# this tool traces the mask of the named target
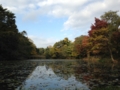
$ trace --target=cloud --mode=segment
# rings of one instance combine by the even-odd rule
[[[78,10],[78,8],[84,4],[84,3],[88,1],[86,0],[74,0],[76,1],[64,0],[65,1],[61,0],[48,0],[44,1],[37,4],[42,8],[40,9],[44,8],[46,11],[46,13],[52,15],[56,17],[65,17],[63,16],[69,17],[74,11]],[[49,8],[46,10],[46,9],[48,6]]]
[[[57,39],[49,38],[38,37],[31,35],[29,36],[28,37],[35,42],[32,43],[35,43],[38,48],[42,48],[40,47],[46,48],[48,46],[52,46],[56,43],[55,42],[59,41]]]
[[[115,10],[119,10],[120,4],[120,0],[84,0],[48,0],[0,0],[0,2],[3,6],[4,7],[8,8],[9,10],[18,15],[19,13],[22,17],[23,21],[31,21],[31,22],[39,20],[38,18],[45,15],[46,16],[51,16],[57,18],[66,18],[66,20],[63,24],[62,30],[62,34],[64,32],[69,33],[66,31],[76,30],[77,35],[84,34],[86,34],[87,33],[89,29],[91,24],[94,23],[94,18],[97,17],[99,18],[102,14],[103,16],[104,12],[106,12],[110,10],[117,11]],[[45,47],[48,45],[53,45],[53,43],[57,40],[50,38],[49,40],[48,38],[30,37],[35,42],[38,47],[44,46]],[[120,12],[117,13],[120,15]],[[75,33],[74,37],[76,35]],[[65,36],[67,36],[66,34]],[[71,36],[71,33],[70,34]]]
[[[76,6],[74,5],[80,5],[86,2],[88,0],[76,0],[72,2],[73,1],[67,0],[62,1],[64,0],[45,0],[42,2],[38,4],[41,6],[45,6],[58,5],[67,5],[72,6],[70,5],[74,6],[72,5]]]
[[[24,17],[23,16],[23,21],[36,21],[38,16],[40,15],[38,13],[40,12],[32,10],[30,12],[26,13]]]
[[[29,4],[29,8],[34,9],[37,7],[33,4]]]
[[[81,29],[79,28],[83,27],[87,25],[85,24],[92,23],[94,17],[98,17],[104,13],[105,11],[112,10],[119,10],[120,0],[115,1],[113,0],[76,0],[72,1],[68,0],[14,0],[9,1],[9,3],[5,0],[0,0],[0,4],[1,3],[6,7],[12,11],[16,13],[24,14],[23,15],[23,20],[30,20],[32,21],[37,20],[38,17],[42,15],[50,15],[54,16],[58,18],[67,17],[68,19],[68,20],[64,22],[64,29]]]
[[[101,17],[99,16],[105,14],[103,13],[108,11],[111,10],[115,10],[119,9],[120,0],[116,1],[116,2],[113,0],[109,1],[111,0],[107,0],[101,1],[100,0],[95,2],[89,3],[85,6],[84,6],[82,10],[76,11],[70,15],[67,21],[65,22],[64,23],[64,28],[67,29],[72,29],[70,28],[75,29],[79,30],[78,29],[83,27],[83,28],[87,26],[89,24],[93,23],[94,17]]]

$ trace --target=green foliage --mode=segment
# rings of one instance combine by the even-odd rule
[[[109,35],[109,39],[111,39],[112,35],[116,30],[117,32],[120,25],[120,17],[117,13],[117,11],[107,11],[109,12],[105,12],[105,14],[101,16],[101,19],[107,22],[108,24],[108,32],[109,30],[108,35]]]
[[[45,50],[43,49],[45,48],[38,48],[39,52],[37,52],[41,55],[43,55]]]
[[[70,51],[71,48],[70,49],[71,42],[68,38],[63,38],[65,39],[55,43],[53,47],[53,51],[54,49],[53,54],[53,58],[67,58],[72,57],[70,55],[71,53],[71,49]]]
[[[44,50],[44,54],[46,59],[54,58],[53,57],[53,50],[52,52],[53,48],[50,46],[45,49]]]
[[[56,59],[61,58],[71,58],[72,56],[72,45],[70,44],[72,44],[70,40],[68,38],[64,38],[64,40],[61,40],[57,42],[52,46],[54,47],[51,46],[46,48],[44,52],[45,57],[48,58],[52,58]]]
[[[28,37],[27,37],[23,35],[27,35],[26,31],[24,31],[20,33],[18,31],[17,27],[15,23],[15,15],[11,12],[6,9],[4,9],[0,4],[0,60],[15,60],[24,58],[28,58],[31,54],[32,55],[36,54],[36,47],[33,43],[33,42],[30,41]]]
[[[107,11],[109,12],[105,12],[105,14],[101,16],[102,20],[105,20],[108,24],[108,45],[110,54],[112,59],[114,59],[113,56],[114,54],[115,58],[117,56],[120,56],[118,55],[120,51],[119,46],[120,40],[119,42],[120,35],[119,37],[120,32],[119,30],[120,22],[120,16],[116,13],[119,11]]]
[[[32,40],[31,40],[27,37],[20,33],[19,36],[19,44],[18,51],[19,57],[24,58],[28,58],[33,55],[36,55],[37,54],[36,50],[36,46],[33,44]]]
[[[109,24],[114,25],[118,25],[119,27],[120,19],[119,15],[116,13],[119,11],[107,11],[109,12],[105,12],[104,15],[101,16],[101,19],[105,21]]]
[[[17,51],[18,45],[18,39],[19,41],[17,26],[15,24],[15,18],[14,14],[7,10],[8,9],[3,9],[3,8],[0,4],[0,57],[1,61],[3,59],[14,59],[17,57],[15,56]]]

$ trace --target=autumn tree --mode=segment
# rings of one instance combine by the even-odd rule
[[[76,57],[79,58],[87,57],[88,49],[88,36],[83,35],[79,37],[77,37],[75,38],[74,45],[74,52],[76,52]]]
[[[107,42],[106,44],[107,40],[107,36],[108,37],[107,33],[108,31],[107,26],[108,26],[107,22],[106,22],[103,20],[101,20],[97,18],[95,18],[95,23],[91,26],[91,30],[87,33],[89,33],[89,38],[90,36],[89,40],[91,47],[91,51],[92,53],[98,55],[96,54],[104,53],[106,50]]]
[[[105,53],[103,54],[107,53],[106,54],[110,53],[111,59],[114,63],[113,53],[116,51],[117,48],[114,47],[114,42],[119,43],[115,41],[115,38],[114,40],[111,38],[115,37],[112,35],[116,35],[114,34],[119,32],[118,29],[118,28],[120,24],[120,18],[117,14],[117,12],[112,11],[108,11],[110,12],[106,12],[103,16],[102,14],[101,19],[95,18],[95,23],[91,26],[91,30],[88,32],[90,37],[89,40],[92,47],[91,50],[94,54],[99,54],[103,53],[101,54]]]

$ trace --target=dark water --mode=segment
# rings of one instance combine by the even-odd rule
[[[0,90],[91,90],[97,87],[99,88],[101,87],[114,86],[112,87],[120,86],[120,65],[118,64],[97,63],[96,64],[84,62],[80,60],[45,60],[41,59],[43,60],[39,60],[13,61],[1,61],[0,64]]]

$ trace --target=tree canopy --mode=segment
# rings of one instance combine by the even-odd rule
[[[115,58],[119,58],[120,52],[120,16],[116,13],[119,11],[111,11],[105,12],[102,16],[101,14],[101,18],[95,18],[94,24],[92,24],[89,31],[88,30],[88,35],[82,35],[75,38],[74,42],[70,41],[67,37],[55,43],[54,44],[53,46],[49,46],[46,48],[36,48],[36,47],[32,40],[27,37],[27,33],[24,29],[21,33],[17,28],[15,17],[14,13],[10,12],[9,10],[5,9],[0,5],[0,60],[14,60],[26,58],[30,58],[32,56],[38,55],[38,53],[41,57],[59,59],[57,58],[62,58],[66,59],[71,58],[82,58],[92,56],[111,57],[111,59],[114,63],[115,59]]]
[[[36,54],[36,47],[33,43],[33,42],[30,41],[28,37],[24,36],[26,33],[26,31],[24,31],[20,33],[17,28],[16,22],[15,21],[15,17],[14,13],[10,12],[9,10],[5,9],[0,5],[0,60],[16,60],[22,58],[27,58],[32,54]]]

